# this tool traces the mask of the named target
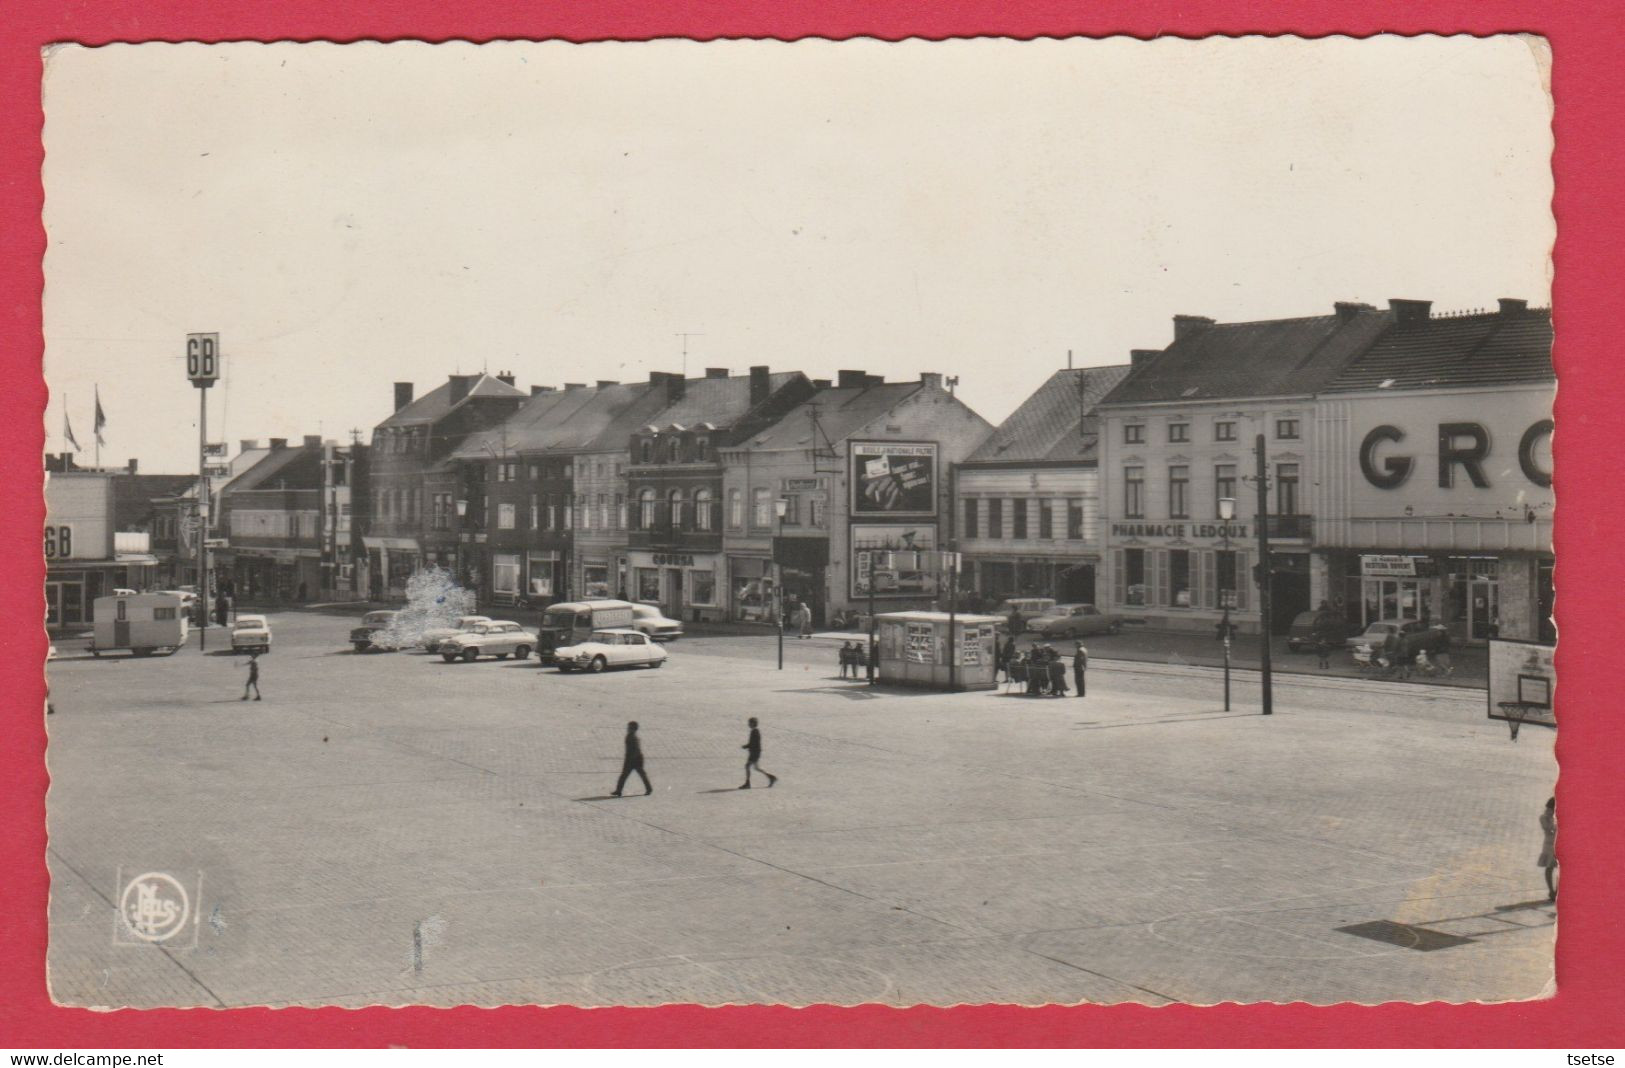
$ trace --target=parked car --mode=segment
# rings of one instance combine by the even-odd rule
[[[423,632],[419,644],[430,653],[438,652],[442,643],[457,634],[470,631],[478,624],[493,622],[490,617],[482,615],[466,615],[458,618],[454,626],[430,627]]]
[[[493,620],[475,624],[470,629],[447,638],[439,646],[440,655],[448,663],[459,660],[471,662],[483,655],[504,659],[511,655],[520,660],[527,659],[538,642],[537,635],[523,629],[517,622]]]
[[[632,627],[634,606],[630,602],[616,599],[593,599],[579,602],[562,602],[549,606],[544,613],[538,633],[540,641],[538,647],[539,659],[544,663],[552,663],[555,649],[588,640],[593,633],[600,630]]]
[[[261,615],[238,615],[232,627],[230,638],[232,652],[237,653],[268,653],[271,648],[271,631],[266,617]]]
[[[1391,619],[1371,622],[1363,632],[1346,640],[1357,661],[1366,663],[1382,649],[1390,634],[1397,632],[1400,636],[1399,661],[1404,662],[1413,660],[1417,652],[1435,640],[1430,633],[1430,628],[1418,620],[1404,619]]]
[[[398,613],[394,611],[384,610],[366,613],[361,624],[350,631],[350,640],[357,654],[371,649],[392,650],[399,648],[394,639],[394,627]]]
[[[588,640],[575,645],[560,647],[555,650],[555,660],[561,672],[568,673],[578,669],[596,673],[614,667],[647,666],[653,668],[661,667],[668,657],[667,651],[639,630],[629,629],[609,629],[593,632]]]
[[[1121,619],[1101,612],[1093,604],[1059,604],[1038,616],[1027,620],[1026,627],[1029,632],[1043,636],[1069,639],[1089,634],[1118,633],[1122,626]]]
[[[1002,635],[1009,631],[1008,620],[1013,611],[1018,611],[1026,622],[1024,628],[1028,626],[1033,618],[1044,615],[1056,607],[1057,603],[1054,598],[1008,598],[1001,601],[989,614],[1001,617],[1003,621],[996,625],[996,630]]]
[[[664,616],[658,606],[639,603],[632,606],[632,628],[646,634],[655,641],[665,641],[680,638],[685,634],[682,623]]]
[[[1290,652],[1297,652],[1307,649],[1314,650],[1316,643],[1316,620],[1320,617],[1317,611],[1303,611],[1295,616],[1288,630],[1287,645]],[[1339,631],[1337,640],[1346,642],[1348,638],[1360,633],[1358,625],[1346,622],[1339,617],[1338,624]]]
[[[190,611],[198,598],[194,591],[183,587],[171,590],[155,591],[156,592],[179,598],[183,608]]]

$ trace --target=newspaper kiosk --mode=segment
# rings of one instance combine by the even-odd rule
[[[961,614],[953,616],[954,677],[950,683],[949,613],[937,611],[900,611],[876,615],[879,669],[881,682],[947,691],[951,684],[963,690],[990,690],[995,688],[996,625],[1003,621],[997,616]]]
[[[137,656],[145,656],[159,650],[174,652],[184,645],[188,632],[188,624],[181,597],[173,593],[147,593],[101,597],[94,602],[95,620],[90,650],[95,657],[110,651],[127,649]]]

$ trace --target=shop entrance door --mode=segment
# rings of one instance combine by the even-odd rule
[[[1477,641],[1489,638],[1499,616],[1498,599],[1498,582],[1490,578],[1476,577],[1469,584],[1469,637]]]
[[[666,587],[667,597],[662,612],[669,618],[676,620],[683,620],[683,573],[681,569],[670,567],[667,571],[667,580]]]
[[[47,582],[46,586],[47,608],[47,626],[52,627],[60,625],[62,618],[62,582]]]
[[[1058,599],[1064,603],[1096,603],[1096,593],[1095,570],[1093,565],[1076,565],[1062,570]]]

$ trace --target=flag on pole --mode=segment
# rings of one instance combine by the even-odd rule
[[[66,411],[64,411],[64,435],[68,444],[70,444],[75,452],[80,451],[81,447],[74,435],[71,426],[71,422]]]
[[[107,424],[107,420],[99,399],[99,384],[95,393],[95,408],[93,432],[98,445],[106,444],[101,434]]]

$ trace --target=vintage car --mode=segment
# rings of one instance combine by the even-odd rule
[[[555,649],[555,660],[561,672],[568,673],[578,669],[596,673],[611,668],[641,666],[660,668],[670,654],[641,631],[628,628],[624,629],[609,629],[593,632],[589,639],[578,644]]]
[[[1302,611],[1295,616],[1288,630],[1287,645],[1290,652],[1298,652],[1304,650],[1314,650],[1317,646],[1316,622],[1320,617],[1320,613],[1315,611]],[[1359,632],[1358,625],[1346,623],[1339,617],[1337,624],[1337,637],[1331,641],[1333,647]],[[1332,629],[1328,626],[1328,633]]]
[[[233,623],[230,636],[231,649],[235,653],[268,653],[271,648],[271,631],[266,617],[262,615],[238,615]]]
[[[1395,633],[1399,634],[1400,644],[1398,662],[1405,663],[1414,660],[1417,652],[1435,643],[1437,639],[1431,628],[1419,620],[1411,619],[1389,619],[1371,622],[1363,632],[1346,640],[1356,662],[1363,665],[1370,664],[1375,656],[1380,654],[1389,636]]]
[[[394,627],[398,613],[394,611],[383,610],[370,612],[365,615],[360,625],[350,631],[350,640],[357,654],[371,649],[382,650],[393,650],[399,648],[396,640]]]
[[[680,638],[685,634],[682,623],[664,616],[658,606],[640,603],[632,606],[632,617],[631,627],[647,635],[655,641],[665,641]]]
[[[1028,629],[1031,620],[1035,617],[1043,615],[1053,610],[1057,603],[1053,598],[1024,597],[1020,598],[1008,598],[1002,601],[988,613],[1003,618],[996,626],[997,633],[1004,634],[1009,633],[1009,618],[1015,612],[1019,612],[1023,619],[1023,628],[1016,636]]]
[[[440,655],[448,664],[459,659],[470,663],[481,656],[493,656],[501,660],[511,656],[517,659],[527,659],[538,642],[537,635],[523,629],[518,623],[511,621],[493,620],[475,624],[468,630],[459,633],[442,641],[439,646]]]
[[[1093,604],[1059,604],[1035,617],[1027,620],[1026,627],[1028,632],[1046,637],[1070,639],[1089,634],[1118,633],[1122,626],[1121,619],[1101,612]]]
[[[431,653],[438,652],[442,643],[455,635],[472,630],[475,625],[492,622],[491,618],[483,615],[465,615],[457,619],[455,625],[430,627],[424,630],[419,641],[422,648]]]

